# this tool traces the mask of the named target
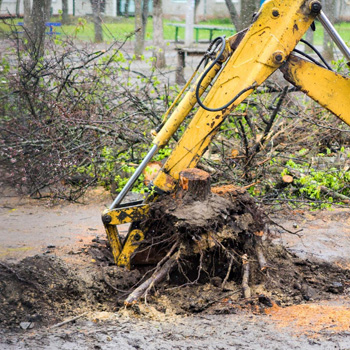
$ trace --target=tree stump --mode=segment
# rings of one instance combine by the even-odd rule
[[[208,197],[211,192],[210,181],[210,174],[202,170],[195,168],[190,168],[180,172],[179,180],[179,188],[176,194],[177,198],[185,199],[191,198],[196,201],[204,201]]]

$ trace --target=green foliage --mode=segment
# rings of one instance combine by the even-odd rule
[[[341,195],[350,196],[350,170],[342,170],[332,167],[326,170],[319,170],[312,168],[308,162],[298,163],[292,160],[288,160],[285,165],[286,165],[281,174],[283,176],[288,174],[294,176],[294,182],[293,180],[294,187],[289,189],[288,196],[291,198],[301,198],[305,197],[311,200],[316,200],[310,203],[311,207],[324,208],[328,208],[336,201],[331,194],[334,191]],[[318,157],[324,157],[325,161],[327,157],[323,155]],[[338,204],[343,204],[343,203],[338,200]],[[320,203],[320,201],[325,201],[324,203]]]

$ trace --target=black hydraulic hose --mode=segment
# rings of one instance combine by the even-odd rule
[[[241,95],[250,90],[251,90],[255,89],[256,85],[257,84],[254,84],[244,89],[240,92],[230,101],[223,106],[222,106],[218,108],[210,108],[204,105],[200,99],[199,94],[199,90],[202,82],[211,69],[213,68],[220,59],[225,49],[226,41],[224,36],[220,37],[218,37],[212,42],[212,46],[218,41],[220,40],[222,44],[221,50],[215,59],[212,63],[205,71],[200,79],[196,88],[196,98],[199,105],[204,109],[211,112],[215,112],[220,111],[228,107],[238,99]]]
[[[310,47],[322,61],[329,70],[333,71],[331,67],[329,66],[327,62],[321,54],[312,44],[307,41],[303,39],[300,40],[300,41]]]
[[[322,64],[318,62],[313,58],[309,55],[297,49],[294,49],[293,52],[295,52],[307,58],[314,63],[319,66],[323,68],[327,68],[326,67],[322,65]]]

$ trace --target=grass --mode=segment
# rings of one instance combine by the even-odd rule
[[[119,18],[107,19],[103,25],[103,35],[105,41],[120,40],[124,39],[135,30],[134,19],[133,17],[126,18],[121,17]],[[75,35],[78,39],[86,41],[93,41],[94,37],[94,26],[91,20],[78,18],[72,18],[72,25],[65,25],[57,30],[63,34],[61,35]],[[335,26],[342,38],[348,43],[350,43],[350,23],[342,22],[341,23],[335,24]],[[175,36],[175,27],[167,25],[170,23],[175,23],[175,21],[164,20],[164,39],[167,41],[174,40]],[[232,25],[229,19],[215,19],[208,21],[202,21],[197,24],[206,25],[214,25],[226,27],[230,27]],[[317,30],[314,35],[314,45],[322,45],[323,39],[323,29],[320,23],[316,23]],[[146,40],[153,40],[153,22],[152,18],[149,18],[146,29]],[[201,30],[199,33],[199,40],[208,40],[209,36],[209,32],[205,30]],[[219,31],[214,32],[214,36],[223,35],[230,36],[232,32],[226,31]],[[9,26],[3,23],[0,23],[0,30],[5,31],[9,31]],[[184,32],[184,28],[179,28],[179,39],[183,39],[185,35]],[[53,17],[52,21],[58,22],[60,20]],[[180,24],[185,22],[176,22]],[[18,23],[17,19],[14,23]]]

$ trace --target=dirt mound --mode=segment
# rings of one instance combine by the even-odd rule
[[[140,249],[149,254],[148,247],[162,253],[157,265],[134,267],[131,271],[115,266],[107,241],[95,239],[71,260],[64,261],[57,257],[44,255],[27,258],[16,264],[0,263],[0,325],[11,328],[51,325],[87,311],[114,311],[124,308],[124,300],[134,293],[137,289],[163,270],[164,281],[156,286],[150,282],[139,302],[132,306],[135,312],[143,313],[139,306],[145,300],[159,312],[176,314],[205,313],[218,314],[244,312],[264,313],[277,305],[288,306],[327,298],[331,295],[348,293],[350,271],[337,266],[303,260],[291,254],[283,247],[272,244],[266,227],[265,216],[247,192],[241,189],[227,187],[208,192],[204,199],[199,201],[191,195],[178,193],[176,197],[169,196],[152,204],[147,221],[143,223],[148,229],[146,239]]]
[[[0,323],[3,328],[19,328],[23,321],[34,326],[51,325],[87,311],[116,311],[123,307],[123,301],[136,285],[145,281],[145,271],[135,269],[130,271],[109,264],[108,259],[104,254],[107,242],[103,241],[99,244],[91,243],[92,248],[84,258],[97,260],[96,262],[88,264],[82,262],[81,266],[67,264],[57,257],[38,256],[24,259],[20,263],[8,265],[0,262]],[[223,314],[246,311],[264,313],[275,305],[285,306],[323,299],[335,294],[346,294],[349,290],[350,271],[334,266],[316,264],[301,260],[293,256],[280,246],[271,246],[269,253],[269,270],[265,273],[252,274],[250,282],[252,289],[252,297],[248,299],[242,298],[242,291],[238,276],[233,276],[222,289],[222,280],[218,276],[196,281],[185,281],[174,271],[164,283],[159,286],[156,294],[149,294],[146,301],[160,312],[178,314],[200,313]],[[137,305],[133,305],[135,312],[140,312]]]
[[[59,258],[43,256],[34,256],[23,260],[17,264],[9,265],[0,261],[0,324],[6,327],[17,327],[23,322],[32,323],[43,325],[49,325],[85,311],[113,309],[116,299],[116,292],[109,284],[107,280],[111,275],[120,288],[130,288],[140,277],[138,271],[130,272],[126,275],[115,266],[105,267],[94,264],[87,265],[82,261],[81,268],[76,265],[68,265]]]

